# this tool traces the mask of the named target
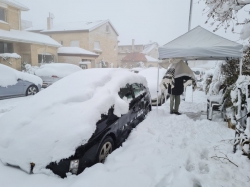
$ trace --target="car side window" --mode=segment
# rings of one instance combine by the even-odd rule
[[[131,89],[132,88],[128,85],[125,86],[127,87],[121,88],[120,89],[120,90],[118,94],[122,100],[123,99],[125,98],[130,101],[131,100],[133,99],[133,95]]]
[[[135,83],[136,84],[132,84],[132,87],[135,97],[136,98],[142,94],[144,93],[144,89],[142,85]]]

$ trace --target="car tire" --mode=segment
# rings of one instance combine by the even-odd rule
[[[110,153],[112,153],[112,152],[114,148],[114,143],[113,139],[109,136],[107,136],[102,142],[100,145],[99,149],[97,153],[97,162],[100,163],[104,163],[105,161],[105,160]]]
[[[26,96],[32,95],[36,95],[34,94],[38,93],[38,88],[34,85],[32,85],[28,87],[26,91]]]

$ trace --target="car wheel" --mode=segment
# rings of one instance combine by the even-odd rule
[[[104,142],[102,142],[97,154],[99,164],[100,163],[104,163],[105,161],[105,160],[109,154],[113,151],[114,147],[114,143],[113,139],[109,136],[108,136],[102,141]]]
[[[34,95],[38,92],[38,88],[34,85],[32,85],[28,87],[26,91],[26,96],[33,95]]]

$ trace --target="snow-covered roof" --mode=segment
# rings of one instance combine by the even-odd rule
[[[190,60],[225,60],[231,58],[242,58],[242,50],[243,46],[242,45],[224,38],[217,35],[205,29],[198,25],[197,27],[180,36],[172,41],[166,44],[158,49],[159,53],[159,59],[165,59],[178,58]]]
[[[42,77],[49,76],[49,77],[56,76],[61,78],[69,75],[78,71],[81,71],[82,69],[80,67],[73,64],[63,63],[51,63],[49,64],[45,64],[41,66],[35,71],[35,75]]]
[[[99,55],[95,53],[84,49],[79,47],[60,47],[59,49],[58,47],[57,53],[60,55],[68,55],[66,54],[70,55],[83,56],[91,56],[95,57],[99,56]]]
[[[56,24],[49,30],[44,30],[40,32],[43,33],[60,32],[75,31],[91,31],[103,25],[104,24],[109,23],[117,34],[118,35],[119,35],[117,31],[109,20],[99,20],[97,21],[84,21],[74,22],[64,23],[56,25]]]
[[[0,65],[0,85],[1,87],[5,87],[17,84],[17,80],[20,79],[34,83],[36,85],[42,85],[42,79],[40,77],[30,74],[18,71],[5,65],[1,64]]]
[[[128,112],[129,108],[129,101],[126,99],[121,99],[118,94],[119,90],[127,84],[140,83],[147,86],[146,78],[123,69],[102,69],[97,68],[77,72],[62,79],[56,82],[48,88],[39,93],[9,112],[3,115],[0,119],[0,160],[6,163],[19,166],[22,169],[28,172],[30,171],[30,163],[35,162],[34,173],[39,173],[51,162],[58,161],[74,154],[77,147],[84,144],[89,140],[96,129],[96,122],[101,119],[101,114],[106,113],[114,105],[114,114],[120,116]]]
[[[46,35],[29,32],[26,31],[14,30],[11,29],[10,31],[2,30],[0,30],[0,40],[11,41],[15,42],[28,43],[44,45],[48,46],[59,47],[62,45],[57,42],[50,37]]]
[[[145,56],[147,60],[147,62],[159,62],[159,60],[147,55],[145,55]]]
[[[23,11],[28,11],[29,9],[29,8],[22,4],[14,0],[0,0],[0,2],[4,3],[8,5],[16,8]]]
[[[158,44],[155,42],[150,44],[145,45],[143,50],[142,53],[147,54],[153,50],[153,49],[158,48]]]

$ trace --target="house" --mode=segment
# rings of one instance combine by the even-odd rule
[[[120,67],[124,66],[124,64],[122,64],[122,59],[130,53],[140,53],[144,54],[149,57],[153,57],[150,59],[150,63],[152,60],[153,62],[158,61],[158,47],[159,47],[158,43],[154,42],[151,42],[147,44],[135,44],[135,40],[133,38],[132,40],[132,44],[119,44],[118,47],[118,62]],[[158,65],[155,63],[149,65],[153,66]]]
[[[37,28],[26,29],[31,32],[38,32],[49,36],[61,44],[64,47],[58,49],[58,61],[71,63],[79,65],[86,65],[82,68],[94,68],[98,67],[102,68],[109,67],[117,67],[118,51],[118,33],[112,24],[109,20],[104,20],[84,22],[74,22],[66,23],[55,25],[53,23],[53,16],[49,16],[47,20],[47,30],[41,30]]]
[[[61,46],[60,44],[51,38],[45,35],[23,31],[21,29],[21,12],[30,10],[27,7],[13,0],[0,0],[0,63],[7,65],[15,69],[21,70],[22,63],[28,63],[33,66],[37,66],[39,62],[57,61],[57,48]]]
[[[124,58],[122,58],[120,66],[123,68],[128,68],[130,69],[136,67],[156,67],[158,64],[159,60],[147,55],[143,53],[137,52],[130,52],[132,53],[128,53]]]

